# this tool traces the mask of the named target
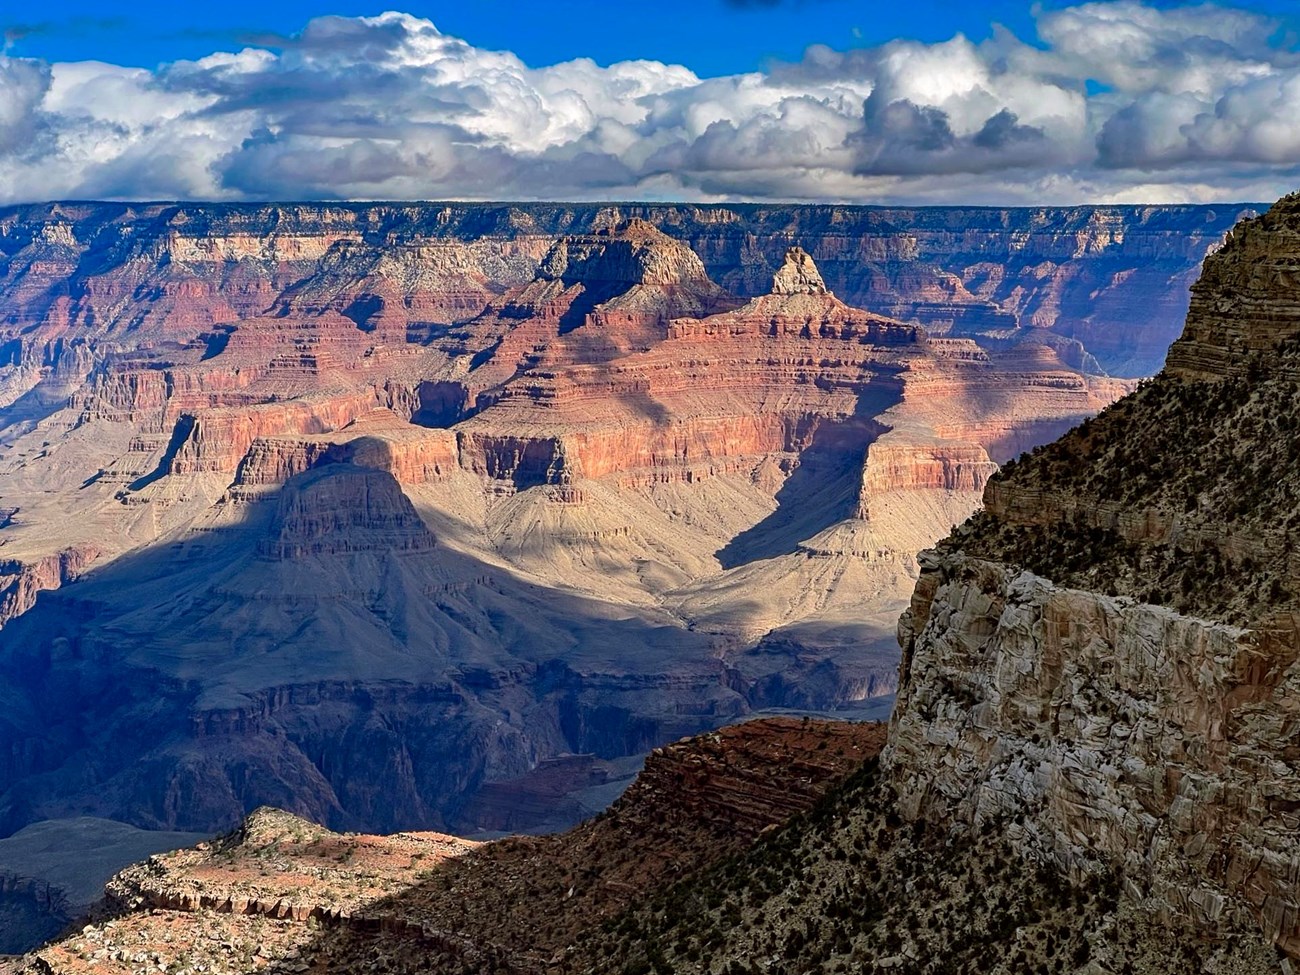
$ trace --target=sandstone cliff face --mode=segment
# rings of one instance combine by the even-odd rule
[[[1294,260],[1300,249],[1300,195],[1283,198],[1259,218],[1238,224],[1192,289],[1192,301],[1183,335],[1171,346],[1167,370],[1170,375],[1186,379],[1222,378],[1244,369],[1252,353],[1265,352],[1300,331],[1300,309],[1292,297],[1300,287]]]
[[[1240,922],[1237,899],[1257,910],[1266,935],[1294,954],[1300,952],[1296,888],[1290,872],[1298,785],[1292,764],[1298,635],[1290,618],[1259,634],[1137,603],[1055,586],[1042,578],[994,563],[953,555],[929,560],[899,634],[905,650],[897,712],[888,752],[904,814],[952,823],[1008,822],[1009,839],[1024,855],[1047,861],[1078,883],[1104,868],[1117,867],[1156,916],[1187,918],[1210,939]]]
[[[29,563],[18,560],[0,562],[0,619],[0,624],[25,612],[33,606],[40,591],[55,589],[77,578],[101,553],[95,545],[83,543]]]
[[[272,435],[324,433],[339,429],[381,405],[374,395],[364,393],[300,400],[285,404],[266,404],[239,409],[227,407],[205,411],[200,416],[184,415],[177,420],[172,434],[179,442],[169,461],[167,474],[186,474],[208,472],[228,473],[236,470],[247,455],[255,440]]]
[[[923,558],[921,577],[898,630],[904,652],[898,700],[884,761],[909,818],[968,826],[1005,821],[1010,842],[1023,856],[1053,865],[1077,882],[1115,869],[1147,917],[1200,932],[1211,944],[1255,927],[1292,957],[1300,955],[1300,903],[1294,873],[1300,790],[1295,739],[1300,675],[1294,568],[1295,341],[1300,322],[1292,313],[1300,286],[1286,271],[1300,253],[1296,199],[1288,196],[1266,215],[1239,226],[1223,249],[1208,259],[1182,336],[1163,374],[1089,423],[1010,467],[987,486],[987,510]]]
[[[796,247],[788,251],[782,265],[774,276],[772,295],[785,296],[797,294],[827,294],[827,289],[824,281],[812,258],[802,248]]]

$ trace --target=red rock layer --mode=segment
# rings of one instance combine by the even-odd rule
[[[56,589],[75,579],[100,557],[102,550],[94,544],[85,543],[76,545],[32,562],[17,560],[0,560],[0,625],[30,609],[41,591]]]
[[[382,405],[373,392],[364,391],[333,397],[322,397],[241,408],[220,408],[202,412],[178,428],[184,437],[170,462],[168,473],[233,472],[237,469],[256,439],[275,435],[324,433],[342,428],[357,418]]]

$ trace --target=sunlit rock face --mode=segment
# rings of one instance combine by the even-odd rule
[[[898,631],[904,654],[886,764],[909,816],[961,824],[1006,821],[1010,842],[1023,856],[1053,865],[1075,880],[1116,870],[1142,911],[1219,943],[1259,931],[1293,958],[1300,954],[1300,899],[1297,895],[1297,711],[1300,707],[1300,598],[1294,564],[1297,495],[1296,380],[1299,361],[1300,201],[1293,195],[1235,229],[1224,247],[1206,261],[1183,332],[1162,374],[1097,417],[994,477],[985,491],[986,510],[922,558],[922,572]]]
[[[528,828],[503,798],[502,783],[520,783],[521,807],[536,810],[539,768],[558,807],[580,816],[623,758],[765,707],[839,708],[892,694],[897,678],[894,621],[917,580],[916,554],[970,514],[996,465],[1059,434],[1121,395],[1155,366],[1186,307],[1185,286],[1241,208],[1172,207],[1039,210],[891,210],[841,207],[377,205],[55,205],[0,210],[0,681],[0,832],[76,811],[153,827],[214,830],[267,803],[340,828],[478,828],[477,815]],[[578,754],[608,765],[575,760],[572,795],[557,785],[554,758]]]

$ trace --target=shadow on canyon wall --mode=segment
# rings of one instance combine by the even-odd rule
[[[495,564],[487,565],[431,534],[390,473],[338,462],[297,475],[269,499],[244,503],[206,527],[118,559],[62,589],[41,593],[34,608],[0,630],[0,836],[36,820],[90,814],[149,828],[209,832],[230,827],[257,805],[277,805],[338,830],[472,829],[461,815],[486,784],[528,775],[541,761],[570,753],[614,760],[736,720],[753,706],[719,664],[720,638],[687,630],[666,614],[603,602],[532,583]]]
[[[899,391],[872,385],[859,395],[853,415],[839,421],[816,421],[806,447],[800,453],[794,467],[776,494],[777,509],[757,524],[733,537],[716,555],[724,570],[794,552],[800,543],[857,513],[866,453],[871,443],[890,428],[875,418],[902,399]]]

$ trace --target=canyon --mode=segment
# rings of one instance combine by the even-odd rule
[[[651,748],[772,708],[865,713],[897,689],[895,622],[922,570],[915,555],[967,518],[997,467],[1092,416],[1156,368],[1181,322],[1200,263],[1248,207],[1090,207],[1036,210],[654,205],[147,205],[68,203],[0,210],[0,835],[40,821],[90,815],[155,830],[217,831],[268,804],[336,830],[494,831],[564,827],[605,807]]]
[[[860,471],[853,518],[870,524],[900,478],[919,504],[937,477],[957,490],[983,485],[983,508],[918,557],[917,576],[896,630],[902,653],[894,711],[887,725],[784,718],[744,722],[654,751],[636,784],[606,813],[562,835],[505,839],[484,845],[425,834],[341,837],[282,812],[261,809],[227,837],[127,869],[108,885],[111,915],[12,965],[15,972],[156,971],[201,932],[202,964],[216,970],[611,972],[880,971],[1161,975],[1289,973],[1300,956],[1296,837],[1300,574],[1295,567],[1300,371],[1300,193],[1241,223],[1207,261],[1166,368],[1095,416],[991,471],[988,453],[947,453],[904,421],[874,434]],[[913,354],[924,333],[834,305],[807,254],[792,250],[767,294],[677,328],[690,337],[755,336],[754,322],[780,323],[790,298],[818,332],[870,334],[875,359]],[[429,544],[417,523],[394,515],[379,525],[392,546]],[[318,506],[282,503],[279,541],[304,535],[296,520]],[[901,430],[896,445],[872,473],[871,451]],[[896,402],[877,416],[909,416]]]

